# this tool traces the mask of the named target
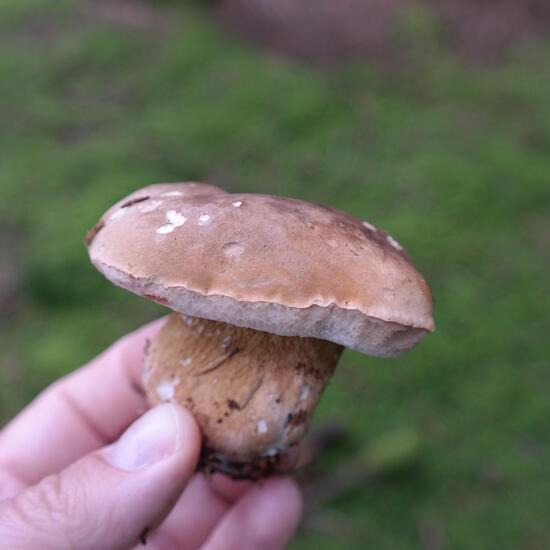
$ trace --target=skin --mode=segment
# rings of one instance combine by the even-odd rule
[[[287,478],[272,478],[259,485],[231,480],[218,474],[210,478],[195,473],[200,451],[200,432],[190,413],[176,405],[161,405],[141,416],[147,407],[141,382],[144,344],[158,332],[161,321],[157,321],[122,339],[88,365],[57,382],[43,393],[0,432],[0,547],[25,550],[71,548],[82,550],[97,548],[113,549],[140,548],[140,539],[147,539],[147,548],[162,550],[175,548],[215,550],[283,548],[289,541],[298,523],[301,511],[301,498],[295,483]],[[159,418],[169,419],[159,429]]]

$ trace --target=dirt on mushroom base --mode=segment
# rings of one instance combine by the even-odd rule
[[[303,0],[299,2],[292,0],[265,1],[249,0],[214,0],[210,2],[214,16],[221,25],[242,34],[266,49],[311,62],[328,65],[363,58],[368,58],[384,62],[401,60],[411,52],[396,30],[410,14],[431,12],[442,31],[438,35],[472,61],[486,61],[494,59],[505,53],[514,45],[550,29],[550,4],[545,0],[489,0],[482,2],[475,0]]]

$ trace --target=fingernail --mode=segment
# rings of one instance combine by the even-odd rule
[[[113,466],[122,470],[133,471],[149,468],[173,454],[178,448],[182,439],[181,434],[182,429],[177,412],[173,405],[166,404],[156,407],[148,412],[127,429],[118,441],[104,452],[105,460]]]

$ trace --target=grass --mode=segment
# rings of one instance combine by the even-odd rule
[[[114,200],[149,182],[195,179],[217,183],[228,189],[273,193],[328,203],[368,219],[396,236],[405,246],[435,290],[437,332],[404,358],[385,362],[348,352],[320,407],[317,420],[333,419],[350,427],[355,439],[368,444],[395,430],[412,429],[420,434],[422,444],[416,467],[369,482],[333,504],[354,526],[335,535],[305,530],[293,548],[438,548],[432,540],[448,542],[449,547],[475,549],[547,548],[550,538],[546,512],[550,506],[550,400],[550,325],[550,73],[547,69],[550,42],[532,43],[498,67],[468,67],[422,34],[416,61],[391,71],[365,62],[326,73],[258,52],[219,32],[196,7],[166,7],[169,21],[165,26],[126,27],[82,11],[69,1],[3,0],[0,11],[0,231],[20,234],[18,311],[0,321],[0,412],[5,420],[55,378],[85,362],[118,336],[163,311],[109,285],[90,266],[81,242],[85,232]],[[421,30],[412,24],[411,44]]]

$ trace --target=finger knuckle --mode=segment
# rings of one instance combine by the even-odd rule
[[[86,513],[84,506],[85,500],[78,485],[71,483],[62,475],[53,475],[45,478],[37,485],[28,490],[19,506],[26,523],[35,528],[42,529],[46,532],[54,526],[63,526],[62,532],[57,531],[57,537],[62,535],[66,540],[66,548],[76,547],[74,543],[82,526],[82,518]]]
[[[9,548],[52,548],[55,540],[55,547],[63,548],[68,550],[79,548],[77,544],[81,515],[78,490],[66,481],[62,475],[54,475],[43,479],[40,483],[26,491],[11,501],[6,502],[0,515],[0,548],[9,547],[1,545],[5,539],[11,541]]]
[[[43,510],[54,518],[59,516],[66,517],[74,517],[78,507],[79,498],[77,486],[65,482],[65,478],[60,475],[53,475],[44,479],[34,488],[32,497],[38,509]]]

